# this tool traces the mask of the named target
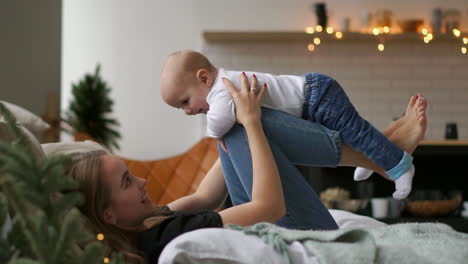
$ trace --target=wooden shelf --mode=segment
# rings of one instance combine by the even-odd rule
[[[421,140],[420,146],[467,146],[468,148],[468,140],[423,140],[422,142]]]
[[[414,156],[439,157],[445,156],[446,157],[456,157],[456,156],[465,158],[468,157],[468,140],[423,140],[413,154]]]
[[[207,42],[216,41],[294,41],[292,40],[301,41],[309,41],[315,37],[320,37],[321,39],[340,40],[353,40],[357,41],[362,40],[375,40],[385,36],[386,41],[408,41],[423,40],[423,35],[416,33],[404,33],[383,35],[375,36],[371,34],[366,34],[354,32],[343,32],[343,39],[336,39],[332,33],[332,35],[322,32],[320,33],[308,34],[302,31],[205,31],[203,33],[203,37]],[[442,40],[447,41],[462,41],[451,34],[435,35],[434,37],[434,41]]]

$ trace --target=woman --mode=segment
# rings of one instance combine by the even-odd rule
[[[252,84],[249,89],[248,79],[242,77],[242,88],[239,93],[229,81],[225,80],[235,100],[237,121],[243,125],[234,127],[225,138],[228,154],[220,150],[220,158],[206,176],[195,194],[182,198],[164,207],[155,207],[148,198],[145,189],[145,180],[131,175],[123,162],[116,157],[97,152],[86,154],[73,164],[67,174],[77,180],[85,197],[85,203],[79,208],[86,217],[89,226],[93,232],[104,233],[106,246],[110,250],[122,251],[129,261],[156,263],[163,248],[176,236],[188,231],[208,227],[221,227],[225,224],[249,225],[264,221],[288,227],[327,229],[337,229],[335,222],[314,192],[282,151],[294,146],[283,146],[268,142],[261,124],[270,124],[266,117],[273,114],[264,109],[263,122],[259,122],[261,117],[260,102],[264,89],[256,94],[257,80],[252,77]],[[316,166],[336,166],[337,162],[379,170],[370,161],[344,147],[340,154],[340,145],[339,136],[318,125],[306,122],[308,126],[303,129],[316,129],[318,140],[324,140],[317,150],[317,146],[307,151],[309,158],[291,154],[291,159],[298,163],[309,163],[314,157]],[[224,200],[228,190],[235,205],[218,213],[207,211],[194,213],[194,210],[209,210],[217,208]],[[272,139],[277,139],[280,135],[273,129],[264,127]],[[289,116],[285,116],[281,125],[294,125]]]

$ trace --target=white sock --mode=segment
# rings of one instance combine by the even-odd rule
[[[354,180],[356,181],[360,181],[368,179],[371,175],[372,175],[373,171],[365,168],[359,167],[358,166],[355,170],[354,175]]]
[[[395,186],[396,190],[393,194],[393,197],[398,200],[400,200],[406,198],[411,191],[412,187],[412,182],[415,170],[414,165],[412,165],[411,168],[398,178],[395,182]]]

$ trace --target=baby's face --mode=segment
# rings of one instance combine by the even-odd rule
[[[203,89],[193,88],[190,89],[189,88],[186,94],[184,94],[186,95],[181,97],[180,104],[179,108],[183,110],[187,115],[205,114],[209,111],[209,106],[206,100],[207,94],[204,93]]]
[[[191,87],[186,87],[178,89],[173,89],[174,93],[168,98],[167,103],[174,107],[178,108],[184,111],[184,113],[188,115],[205,114],[209,111],[209,106],[206,100],[208,94],[207,90],[200,87],[193,86]]]

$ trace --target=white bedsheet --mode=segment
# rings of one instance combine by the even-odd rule
[[[160,264],[179,263],[210,263],[233,264],[245,264],[249,263],[262,264],[279,264],[284,262],[281,256],[273,248],[266,244],[259,237],[245,235],[243,232],[228,229],[212,228],[207,228],[189,232],[178,237],[168,244],[163,251],[159,260]],[[330,210],[330,212],[341,229],[346,228],[369,228],[378,227],[386,224],[371,218],[340,210]],[[301,243],[295,242],[289,246],[289,251],[293,258],[293,263],[319,264],[317,259],[313,256],[306,253]]]

